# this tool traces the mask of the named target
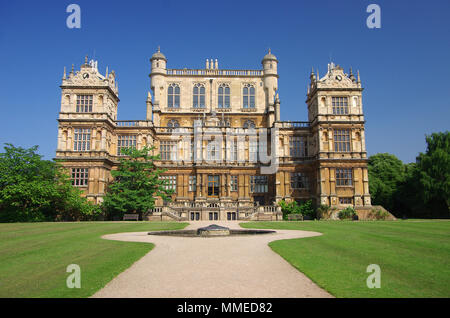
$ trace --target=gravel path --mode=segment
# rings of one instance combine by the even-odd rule
[[[211,297],[224,298],[299,297],[333,297],[328,293],[319,287],[268,247],[268,243],[275,240],[308,237],[322,235],[316,232],[302,231],[277,230],[276,234],[252,235],[208,238],[194,237],[175,237],[147,235],[147,232],[122,233],[102,236],[103,238],[113,240],[155,243],[155,248],[115,278],[92,297],[137,297],[180,298]],[[194,229],[212,224],[212,223],[231,228],[240,228],[237,222],[229,222],[213,221],[207,222],[197,221],[189,225],[186,229]]]

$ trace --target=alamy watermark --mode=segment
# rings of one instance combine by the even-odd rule
[[[199,123],[195,123],[193,129],[180,127],[176,128],[166,128],[170,134],[169,141],[173,142],[165,147],[167,154],[161,159],[176,162],[187,162],[200,163],[204,162],[217,165],[237,163],[259,164],[261,169],[261,174],[272,174],[277,172],[279,164],[277,153],[279,142],[279,128],[232,128],[206,127]],[[248,156],[244,155],[248,149]]]
[[[67,288],[81,288],[81,270],[79,265],[75,264],[71,264],[67,266],[66,271],[68,273],[72,273],[67,277],[66,281],[66,284]]]
[[[368,13],[372,13],[367,17],[366,24],[369,29],[379,28],[377,29],[381,28],[381,9],[379,5],[377,4],[371,4],[367,7],[366,12]]]
[[[70,29],[76,28],[79,29],[81,28],[81,9],[79,5],[77,4],[71,4],[67,6],[66,11],[68,13],[72,13],[67,17],[66,22],[66,26]]]
[[[368,277],[366,281],[366,283],[367,287],[371,289],[376,288],[381,288],[381,269],[379,265],[375,264],[371,264],[367,267],[366,271],[367,273],[371,273]]]

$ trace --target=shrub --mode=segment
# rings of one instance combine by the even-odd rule
[[[329,219],[331,216],[332,211],[331,206],[325,204],[321,204],[318,208],[317,206],[316,215],[318,219]]]
[[[282,209],[283,217],[284,220],[288,220],[288,215],[291,214],[300,214],[299,206],[298,205],[296,201],[286,202],[283,198],[278,204],[281,208]]]
[[[295,201],[287,202],[284,199],[277,204],[281,207],[283,215],[283,219],[287,221],[289,213],[290,214],[301,214],[303,217],[308,216],[313,219],[315,215],[314,209],[312,203],[312,201],[310,200],[300,205]]]
[[[300,212],[303,216],[304,217],[306,216],[311,218],[312,219],[316,218],[315,217],[315,212],[313,207],[312,200],[308,200],[300,205],[299,208]]]
[[[351,207],[347,207],[339,212],[338,215],[339,219],[351,219],[355,216],[357,215],[355,210]]]

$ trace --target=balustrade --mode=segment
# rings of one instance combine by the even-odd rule
[[[167,75],[186,76],[199,75],[208,76],[206,75],[229,76],[263,76],[263,70],[230,70],[208,69],[167,69]]]

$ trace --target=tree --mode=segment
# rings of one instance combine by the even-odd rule
[[[404,216],[425,218],[436,217],[449,217],[450,206],[450,133],[446,131],[426,136],[427,152],[419,154],[415,163],[404,164],[392,154],[377,154],[370,157],[368,166],[370,191],[372,198],[372,203],[382,205],[399,218]]]
[[[370,157],[368,162],[369,180],[369,187],[373,205],[381,205],[390,211],[394,210],[397,203],[396,192],[399,186],[405,179],[405,168],[403,162],[394,155],[386,153],[380,153]]]
[[[404,165],[405,171],[405,176],[404,181],[399,184],[397,191],[393,194],[395,197],[395,215],[398,217],[431,217],[427,207],[424,203],[421,194],[423,190],[419,180],[419,171],[416,163],[409,163]]]
[[[42,156],[36,153],[38,145],[27,149],[20,147],[16,147],[11,144],[6,144],[4,148],[5,152],[0,153],[0,222],[54,221],[56,219],[76,220],[95,215],[99,212],[98,208],[79,195],[81,191],[72,187],[70,180],[61,166],[53,161],[42,160]]]
[[[145,147],[141,150],[130,148],[121,149],[123,153],[129,157],[119,159],[121,160],[117,170],[110,171],[114,179],[109,185],[104,199],[103,206],[108,213],[110,217],[118,216],[121,217],[125,213],[138,213],[142,220],[142,213],[146,212],[154,207],[155,198],[159,196],[165,200],[170,200],[170,196],[174,191],[167,189],[167,184],[165,180],[160,180],[159,175],[167,170],[164,169],[158,169],[152,161],[160,159],[160,155],[154,156],[148,153],[155,148]]]
[[[427,148],[426,153],[420,153],[416,160],[417,165],[419,172],[419,179],[420,183],[423,188],[423,196],[424,202],[434,209],[436,214],[448,217],[450,210],[450,134],[447,130],[446,132],[435,133],[426,136]]]

